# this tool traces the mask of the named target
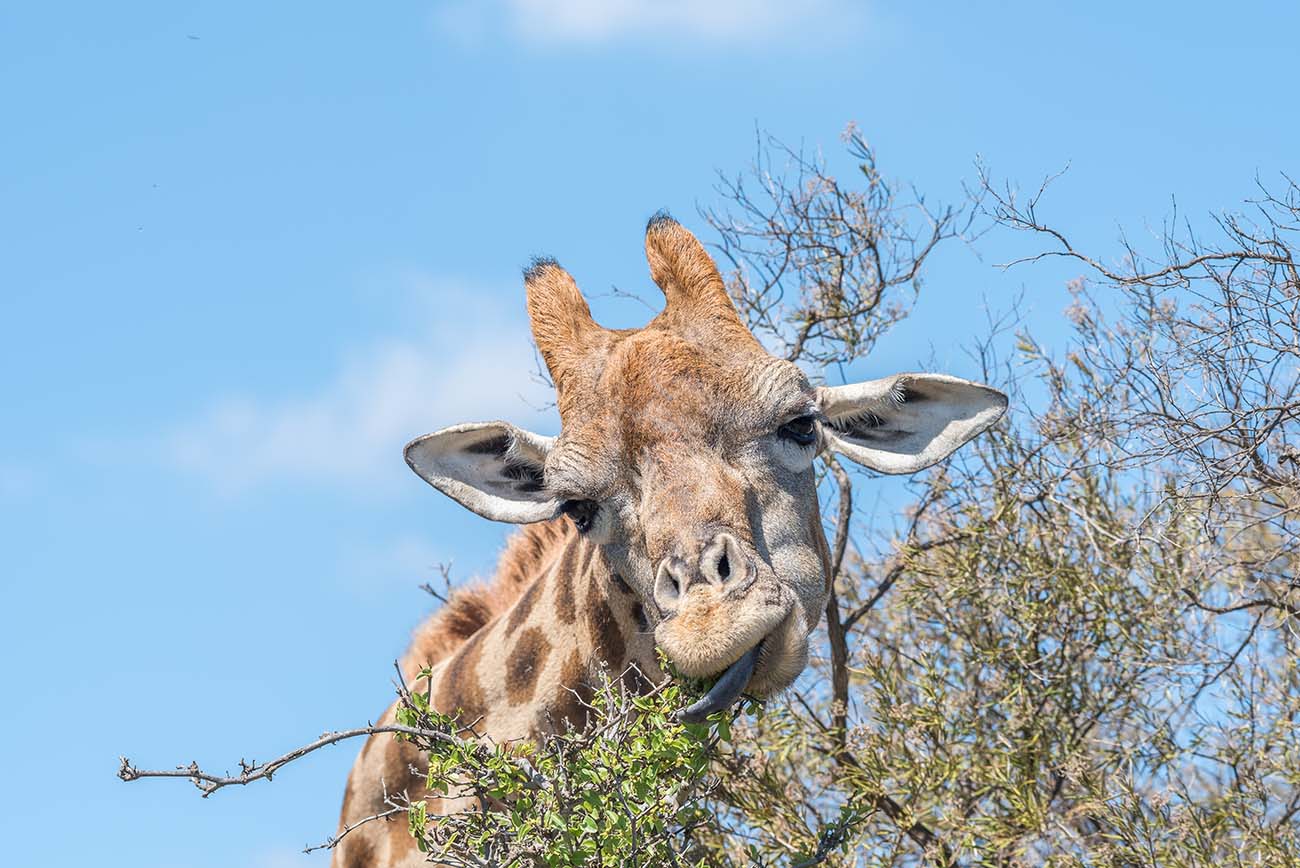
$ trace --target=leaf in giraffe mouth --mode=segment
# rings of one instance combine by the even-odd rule
[[[738,660],[726,669],[706,695],[687,707],[678,711],[676,717],[682,723],[703,723],[709,715],[728,708],[738,699],[751,678],[765,639],[749,650]]]

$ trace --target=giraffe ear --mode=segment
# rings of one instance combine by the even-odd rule
[[[1007,410],[1007,395],[987,386],[945,375],[915,373],[845,385],[818,388],[818,403],[829,424],[824,427],[828,448],[863,466],[888,474],[910,474],[937,463],[996,422]]]
[[[546,490],[543,473],[545,459],[555,439],[538,435],[503,422],[488,422],[457,425],[413,440],[404,449],[406,462],[425,481],[480,516],[493,520],[514,523],[529,523],[553,518],[558,512],[558,501]]]

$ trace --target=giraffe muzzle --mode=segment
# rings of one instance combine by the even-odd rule
[[[757,574],[754,559],[734,535],[724,531],[713,535],[701,548],[697,555],[688,561],[678,557],[666,557],[659,563],[654,588],[654,599],[661,612],[670,618],[693,599],[702,595],[711,596],[720,592],[727,598],[734,599],[742,597],[753,585]]]
[[[766,638],[749,650],[738,660],[725,670],[705,696],[675,714],[681,723],[702,723],[712,714],[727,709],[739,699],[752,676]]]

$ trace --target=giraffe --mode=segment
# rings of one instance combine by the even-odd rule
[[[507,544],[492,580],[456,594],[417,630],[401,665],[405,677],[476,737],[498,743],[543,738],[567,725],[584,726],[584,703],[598,671],[634,673],[628,687],[641,690],[662,679],[656,647],[686,676],[717,679],[714,688],[681,715],[693,721],[733,704],[742,692],[761,699],[788,687],[807,664],[809,641],[829,595],[829,553],[818,509],[814,461],[825,450],[882,473],[911,473],[935,463],[990,426],[1006,411],[1006,396],[989,387],[946,375],[914,373],[840,386],[815,386],[795,364],[768,354],[739,318],[712,257],[685,227],[661,212],[646,227],[645,248],[652,278],[665,295],[665,308],[642,329],[610,330],[596,324],[574,279],[552,259],[537,259],[524,271],[525,291],[533,337],[555,385],[562,433],[548,438],[500,421],[457,425],[413,440],[404,450],[408,465],[429,484],[482,517],[524,526]],[[363,746],[348,781],[339,828],[383,810],[386,790],[424,799],[418,750],[385,734],[375,734]],[[391,868],[424,862],[402,823],[372,822],[347,833],[334,851],[333,868]],[[430,811],[463,807],[430,799]],[[430,667],[429,682],[415,682],[422,668]],[[392,705],[379,723],[395,720]]]

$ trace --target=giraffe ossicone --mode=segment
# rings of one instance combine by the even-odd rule
[[[1003,416],[1007,397],[991,387],[944,375],[911,373],[842,386],[815,386],[795,364],[768,354],[739,318],[714,261],[690,232],[661,212],[648,224],[644,241],[652,278],[665,295],[665,309],[643,328],[615,330],[598,326],[574,279],[553,259],[536,259],[524,272],[527,306],[534,339],[555,385],[562,430],[556,438],[537,435],[503,421],[462,424],[415,439],[406,447],[406,461],[423,480],[482,517],[525,525],[506,547],[496,575],[482,586],[461,591],[417,630],[402,667],[410,683],[428,666],[428,690],[438,711],[454,715],[475,736],[500,743],[544,737],[568,725],[585,725],[585,704],[599,671],[642,673],[634,690],[662,680],[657,648],[686,676],[717,679],[710,694],[680,714],[693,721],[733,703],[743,693],[762,699],[789,686],[807,664],[809,640],[829,596],[829,552],[818,509],[814,461],[826,450],[881,473],[912,473],[941,460]],[[341,820],[345,824],[382,810],[382,792],[408,788],[417,799],[423,783],[408,771],[421,760],[410,744],[377,734],[364,746],[350,777]],[[334,853],[335,868],[423,864],[403,825],[396,833],[371,823],[346,836]]]

